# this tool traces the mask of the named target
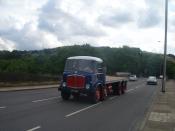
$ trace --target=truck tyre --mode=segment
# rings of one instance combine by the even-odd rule
[[[95,91],[92,95],[92,103],[94,103],[94,104],[99,102],[100,100],[100,89],[98,88],[97,87]]]
[[[122,88],[121,87],[117,89],[117,95],[121,95],[122,93]]]
[[[124,94],[125,94],[125,88],[123,86],[122,89],[121,93]]]
[[[122,83],[121,90],[122,88],[121,93],[124,94],[126,89],[126,88],[125,84],[127,83],[123,82]]]
[[[68,100],[69,99],[71,94],[63,91],[61,91],[61,95],[63,100]]]
[[[103,88],[101,92],[101,100],[105,100],[107,97],[107,89],[105,88]]]

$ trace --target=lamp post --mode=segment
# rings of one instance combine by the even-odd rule
[[[167,47],[167,30],[168,16],[168,0],[165,0],[165,33],[164,48],[164,59],[163,64],[164,62],[163,67],[163,72],[162,87],[162,92],[165,93],[166,81],[166,61]]]
[[[142,55],[143,55],[142,51],[139,52],[140,62],[139,73],[139,77],[142,77],[143,73],[142,75],[143,72],[142,71]]]

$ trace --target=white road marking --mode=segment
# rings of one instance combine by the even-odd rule
[[[135,87],[135,89],[143,87],[144,84],[145,86],[145,83],[144,83],[140,85]]]
[[[33,131],[38,129],[42,127],[40,126],[36,126],[36,127],[26,130],[27,131]]]
[[[135,88],[127,90],[126,92],[130,92],[139,88],[143,87],[144,84],[142,84],[140,85],[135,87]]]
[[[38,100],[34,100],[31,102],[37,103],[35,102],[40,102],[50,100],[57,99],[61,97],[61,96],[57,97],[55,97],[47,98]]]
[[[125,92],[130,92],[134,90],[135,89],[130,89]]]
[[[99,103],[95,104],[92,105],[79,110],[71,113],[65,116],[66,118],[74,115],[86,110],[96,106],[102,103],[103,102],[97,102]]]
[[[112,100],[118,97],[119,96],[114,96],[112,97],[108,98],[111,100]]]
[[[6,106],[1,106],[0,109],[2,109],[6,108]]]

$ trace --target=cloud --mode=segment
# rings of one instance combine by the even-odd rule
[[[85,20],[81,19],[80,19],[76,16],[62,10],[55,0],[51,0],[53,1],[47,1],[49,2],[45,4],[41,10],[41,14],[39,16],[39,28],[46,31],[51,32],[57,35],[58,39],[61,40],[70,39],[71,37],[78,36],[98,37],[105,35],[105,32],[101,29],[91,25],[88,25]]]
[[[37,16],[38,12],[37,9],[41,7],[43,3],[44,0],[43,1],[39,0],[38,2],[34,1],[29,1],[25,0],[23,1],[17,0],[13,1],[9,0],[1,0],[0,9],[1,9],[0,16],[1,14],[0,23],[0,29],[1,47],[4,49],[9,49],[9,50],[13,49],[24,50],[28,50],[41,49],[43,46],[45,42],[46,37],[43,37],[45,33],[38,30],[37,27]]]
[[[156,0],[145,0],[145,3],[146,7],[142,9],[140,9],[140,12],[139,10],[138,15],[137,24],[139,28],[152,28],[158,26],[162,26],[164,14],[164,3],[165,5],[164,1]]]
[[[161,23],[162,19],[162,18],[158,12],[157,11],[157,10],[152,9],[149,9],[142,11],[139,13],[139,17],[137,23],[140,28],[150,28],[156,26],[160,23]]]
[[[14,49],[21,50],[35,50],[45,48],[49,48],[68,45],[77,44],[89,43],[96,46],[105,46],[118,47],[124,44],[130,46],[140,47],[141,49],[149,51],[153,49],[157,52],[162,52],[163,46],[157,45],[153,47],[151,46],[158,41],[163,41],[164,37],[164,0],[133,0],[135,1],[127,0],[86,0],[36,0],[0,0],[0,48],[10,50]],[[168,42],[172,48],[174,42],[175,24],[174,20],[175,14],[175,4],[174,0],[170,0],[169,3],[169,13],[168,38],[171,37]]]
[[[131,13],[127,11],[113,11],[115,12],[111,12],[108,14],[103,15],[99,17],[99,23],[100,21],[103,25],[108,26],[112,26],[110,27],[116,26],[118,27],[133,21],[134,18],[133,17]]]
[[[175,29],[175,18],[172,22],[172,25]]]
[[[168,30],[170,33],[174,33],[175,36],[175,18],[174,20],[175,14],[171,16],[169,14],[168,23]]]
[[[12,42],[12,41],[5,39],[1,37],[0,38],[0,50],[7,50],[12,51],[15,47],[15,43]]]
[[[22,30],[12,29],[6,31],[0,32],[0,35],[4,38],[13,41],[15,43],[15,47],[20,50],[31,50],[47,48],[52,47],[59,46],[63,45],[62,44],[58,42],[56,36],[55,36],[51,34],[46,33],[48,32],[41,31],[37,29],[36,25],[35,25],[32,23],[28,23],[26,24],[25,24]]]

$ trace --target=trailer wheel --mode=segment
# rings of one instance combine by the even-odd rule
[[[63,100],[68,100],[69,99],[71,94],[64,91],[61,91],[61,95]]]
[[[107,89],[105,88],[103,88],[101,94],[101,100],[105,100],[107,97]]]
[[[118,88],[117,93],[117,95],[121,95],[122,93],[122,88]]]
[[[127,87],[127,83],[126,80],[123,84],[122,89],[122,94],[125,94]]]
[[[125,88],[123,86],[122,89],[121,93],[124,94],[125,94]]]
[[[94,104],[99,102],[100,100],[100,90],[101,89],[97,88],[96,89],[92,96],[92,101]]]

